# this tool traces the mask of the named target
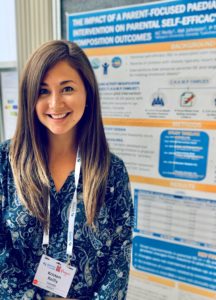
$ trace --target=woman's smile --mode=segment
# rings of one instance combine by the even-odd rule
[[[71,114],[69,111],[68,113],[54,114],[47,114],[51,119],[58,120],[62,120],[69,116]]]

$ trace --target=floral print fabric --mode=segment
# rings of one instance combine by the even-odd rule
[[[126,298],[129,270],[133,220],[133,206],[130,192],[128,174],[122,161],[112,154],[105,201],[97,216],[94,229],[86,225],[86,220],[82,192],[82,175],[80,175],[78,189],[78,202],[75,223],[73,256],[70,263],[77,268],[75,276],[68,294],[68,298],[85,299],[121,300]],[[9,153],[9,141],[0,144],[0,264],[0,298],[5,300],[18,299],[26,300],[35,299],[41,300],[45,296],[57,296],[34,286],[32,282],[39,262],[43,252],[42,246],[43,230],[39,223],[27,210],[21,203],[17,195],[8,157]],[[66,249],[67,245],[68,217],[69,209],[74,191],[74,172],[71,172],[60,191],[56,192],[55,186],[51,177],[50,182],[51,217],[50,232],[50,242],[46,254],[63,262],[67,261]]]

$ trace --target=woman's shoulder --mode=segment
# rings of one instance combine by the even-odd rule
[[[125,167],[125,164],[122,158],[121,158],[117,155],[112,152],[111,151],[110,156],[111,168],[112,166],[117,167]]]
[[[114,178],[118,180],[119,179],[123,179],[124,177],[128,178],[128,173],[124,162],[120,157],[113,153],[111,153],[110,156],[110,168],[109,177],[114,179]]]
[[[10,142],[11,142],[10,140],[6,140],[6,141],[0,143],[0,170],[2,166],[3,168],[8,161],[9,156]]]
[[[106,203],[109,210],[109,214],[112,216],[113,220],[121,220],[125,219],[125,222],[131,226],[133,226],[133,203],[131,195],[131,187],[128,173],[124,163],[122,159],[117,156],[118,155],[111,154],[111,160],[109,176],[107,187],[107,192]]]
[[[6,140],[0,143],[0,155],[8,155],[9,153],[9,151],[11,140]]]

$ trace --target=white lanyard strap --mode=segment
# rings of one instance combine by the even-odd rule
[[[74,230],[75,220],[77,205],[77,190],[80,173],[81,165],[81,160],[79,150],[78,150],[76,159],[75,170],[75,189],[72,201],[70,206],[69,217],[68,227],[67,244],[67,252],[66,250],[67,255],[72,256],[73,248],[73,244]]]
[[[79,150],[78,148],[76,159],[75,170],[75,189],[70,207],[69,214],[68,230],[67,239],[67,252],[66,250],[67,255],[72,256],[73,248],[73,244],[74,230],[75,220],[77,205],[77,190],[79,178],[80,177],[81,161]],[[50,224],[48,224],[48,228],[47,233],[44,229],[43,236],[43,246],[47,247],[49,244],[49,234]],[[48,203],[48,211],[50,217],[50,198],[49,196]]]
[[[44,229],[43,236],[43,247],[47,247],[49,243],[49,233],[50,229],[49,231],[50,227],[50,195],[48,198],[48,216],[49,214],[48,223],[48,227],[46,232]]]

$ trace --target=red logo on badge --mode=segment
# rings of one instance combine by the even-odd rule
[[[36,279],[34,279],[33,282],[34,285],[37,285],[38,284],[38,280]]]
[[[59,264],[56,268],[56,271],[59,272],[61,271],[61,266]]]

